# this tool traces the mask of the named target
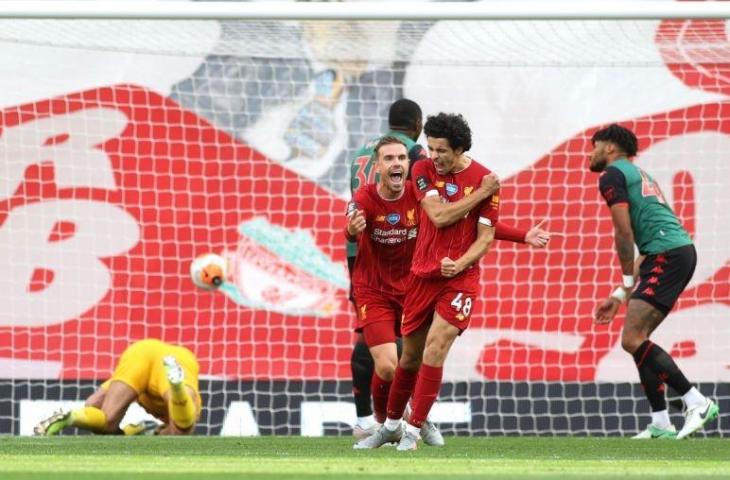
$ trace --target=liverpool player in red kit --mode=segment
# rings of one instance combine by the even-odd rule
[[[375,149],[376,169],[379,175],[379,183],[362,186],[355,194],[348,208],[349,220],[346,229],[347,238],[353,242],[359,234],[358,253],[352,276],[353,293],[358,314],[357,330],[361,332],[373,358],[375,367],[371,388],[376,419],[380,423],[384,422],[389,390],[398,360],[395,338],[400,336],[400,323],[404,298],[410,275],[411,262],[416,243],[420,211],[416,192],[406,180],[409,164],[406,147],[398,138],[387,136],[380,140]],[[471,199],[461,202],[457,215],[462,216],[480,200],[489,197],[498,187],[497,177],[492,175],[483,180]],[[420,435],[428,444],[442,446],[444,441],[436,428],[424,420],[421,425]]]
[[[424,128],[432,161],[415,162],[412,171],[413,193],[421,204],[420,228],[412,261],[411,272],[407,286],[401,330],[403,337],[403,351],[389,392],[386,421],[380,431],[356,444],[360,448],[376,448],[385,443],[399,441],[398,450],[415,450],[420,430],[440,390],[443,367],[448,352],[455,338],[467,328],[475,304],[480,277],[478,261],[488,250],[494,238],[494,226],[498,222],[499,202],[498,191],[484,197],[483,183],[490,171],[465,154],[471,147],[471,131],[462,116],[442,113],[428,118]],[[404,432],[401,421],[406,406],[412,395],[412,411]],[[467,202],[471,205],[468,209],[458,208]]]
[[[352,292],[357,314],[356,331],[360,332],[373,360],[374,366],[370,385],[375,419],[380,425],[385,419],[385,411],[389,389],[398,359],[396,338],[400,336],[399,327],[405,290],[418,231],[418,202],[407,178],[409,167],[409,159],[406,145],[394,136],[384,136],[374,148],[373,157],[374,161],[373,170],[378,173],[379,183],[367,184],[356,191],[348,207],[348,221],[346,235],[349,241],[357,241],[358,252],[352,270]],[[440,443],[444,442],[439,434]]]

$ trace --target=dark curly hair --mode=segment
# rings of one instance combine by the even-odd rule
[[[614,143],[617,146],[629,157],[633,157],[637,154],[638,148],[638,143],[637,138],[634,133],[630,130],[617,124],[612,124],[607,127],[597,131],[592,137],[591,141],[594,146],[597,141],[601,141]]]
[[[435,138],[444,138],[448,140],[450,148],[455,149],[462,148],[464,152],[469,151],[472,145],[471,131],[469,126],[465,119],[459,114],[448,114],[442,112],[434,116],[428,116],[424,128],[425,136]]]

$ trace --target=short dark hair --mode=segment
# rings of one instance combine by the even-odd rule
[[[616,145],[629,157],[633,157],[637,154],[638,148],[638,143],[637,138],[634,133],[630,130],[617,124],[611,124],[609,126],[599,130],[593,134],[591,141],[594,146],[597,141],[611,142]]]
[[[390,128],[413,129],[417,129],[417,123],[422,120],[422,111],[419,105],[414,101],[407,99],[399,99],[392,104],[389,110],[389,115],[388,119]]]
[[[378,142],[375,147],[373,155],[376,160],[379,154],[379,150],[382,146],[390,144],[398,144],[403,145],[407,152],[407,146],[399,139],[395,137],[391,136],[383,136]]]
[[[471,131],[467,122],[461,114],[449,114],[441,112],[437,115],[428,117],[424,127],[424,131],[426,136],[434,138],[447,138],[450,148],[455,149],[462,148],[464,152],[469,151],[472,145]]]

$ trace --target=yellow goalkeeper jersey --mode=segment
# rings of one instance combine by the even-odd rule
[[[120,381],[131,387],[138,395],[137,401],[147,412],[164,422],[169,421],[168,408],[164,396],[171,387],[168,380],[162,361],[165,356],[173,355],[185,373],[184,384],[193,389],[195,393],[194,402],[199,413],[201,406],[198,377],[199,371],[199,365],[194,354],[185,347],[168,344],[156,339],[145,339],[132,344],[123,352],[112,376],[100,387],[106,390],[113,381]]]

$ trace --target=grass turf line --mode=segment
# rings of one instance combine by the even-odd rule
[[[638,477],[671,478],[726,476],[730,470],[730,441],[721,439],[701,439],[686,441],[632,441],[628,439],[503,437],[487,438],[447,438],[447,446],[439,449],[422,446],[415,452],[396,452],[392,447],[370,451],[353,451],[351,438],[258,437],[252,438],[193,437],[181,438],[139,437],[133,438],[83,436],[79,437],[35,438],[8,437],[0,438],[0,479],[46,478],[82,480],[94,478],[176,479],[211,478],[218,480],[233,478],[265,479],[282,478],[300,478],[304,480],[346,478],[454,479],[495,478],[579,478],[588,476],[602,478]]]

